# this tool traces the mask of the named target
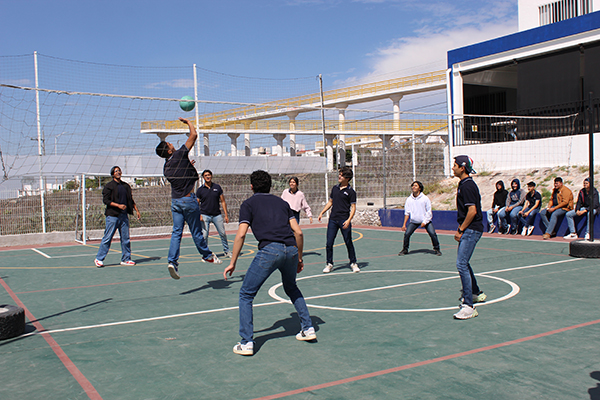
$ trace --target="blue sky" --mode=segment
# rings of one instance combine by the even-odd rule
[[[0,10],[3,17],[0,26],[0,56],[39,53],[60,58],[99,63],[138,66],[186,66],[194,63],[203,68],[233,75],[280,78],[303,77],[322,74],[328,83],[338,85],[432,71],[445,68],[447,50],[511,33],[517,31],[517,1],[408,0],[265,0],[239,1],[227,0],[170,2],[153,0],[138,1],[0,0]]]

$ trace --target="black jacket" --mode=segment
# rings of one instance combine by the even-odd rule
[[[110,205],[111,202],[118,203],[119,199],[118,188],[119,183],[113,179],[108,183],[104,187],[102,192],[103,196],[103,202],[107,207],[105,213],[106,216],[110,216],[117,217],[123,211],[116,207]],[[125,182],[121,181],[120,184],[124,186],[126,190],[127,194],[127,207],[126,212],[129,214],[133,214],[135,202],[133,201],[131,187]]]
[[[581,189],[578,194],[576,206],[575,210],[579,210],[583,207],[590,208],[590,197],[585,189]],[[594,187],[593,193],[594,207],[597,213],[600,208],[598,191]]]

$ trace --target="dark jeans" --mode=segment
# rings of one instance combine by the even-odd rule
[[[483,233],[467,228],[464,232],[460,240],[458,245],[456,266],[459,273],[462,285],[463,303],[473,307],[473,301],[472,297],[473,293],[478,294],[480,291],[478,284],[470,264],[470,259],[474,251],[476,245]]]
[[[337,221],[329,220],[327,230],[326,255],[326,262],[333,264],[333,247],[335,239],[337,235],[338,230],[340,230],[342,234],[347,250],[350,263],[356,263],[356,258],[355,249],[352,240],[352,227],[350,223],[347,229],[342,228],[344,221]]]
[[[418,223],[409,222],[404,235],[403,249],[408,251],[410,242],[410,238],[414,231],[422,224]],[[439,250],[440,246],[433,224],[430,221],[425,227],[425,228],[431,239],[434,250]]]

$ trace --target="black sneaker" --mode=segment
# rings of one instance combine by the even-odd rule
[[[398,253],[398,257],[399,256],[407,255],[409,253],[407,249],[404,249]]]
[[[437,256],[442,256],[442,254],[440,250],[438,249],[434,249],[434,254]]]

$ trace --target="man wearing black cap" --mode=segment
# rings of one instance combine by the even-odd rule
[[[136,265],[131,259],[131,253],[129,233],[129,223],[128,214],[133,214],[134,209],[137,215],[137,219],[140,220],[140,213],[135,202],[133,201],[131,187],[125,182],[121,181],[122,172],[119,166],[112,166],[110,173],[113,179],[105,185],[102,192],[103,196],[103,202],[106,206],[106,228],[95,261],[95,265],[99,268],[105,266],[103,262],[110,248],[112,238],[118,228],[122,250],[121,265],[130,266]]]
[[[481,196],[477,185],[469,175],[474,173],[472,159],[464,154],[456,157],[452,168],[454,175],[460,179],[457,191],[457,219],[459,226],[454,239],[459,242],[458,246],[456,266],[462,282],[462,294],[460,310],[453,315],[455,319],[469,319],[477,316],[478,312],[474,307],[474,303],[486,301],[487,296],[479,288],[469,261],[474,251],[475,247],[483,232],[483,222],[481,207]]]

